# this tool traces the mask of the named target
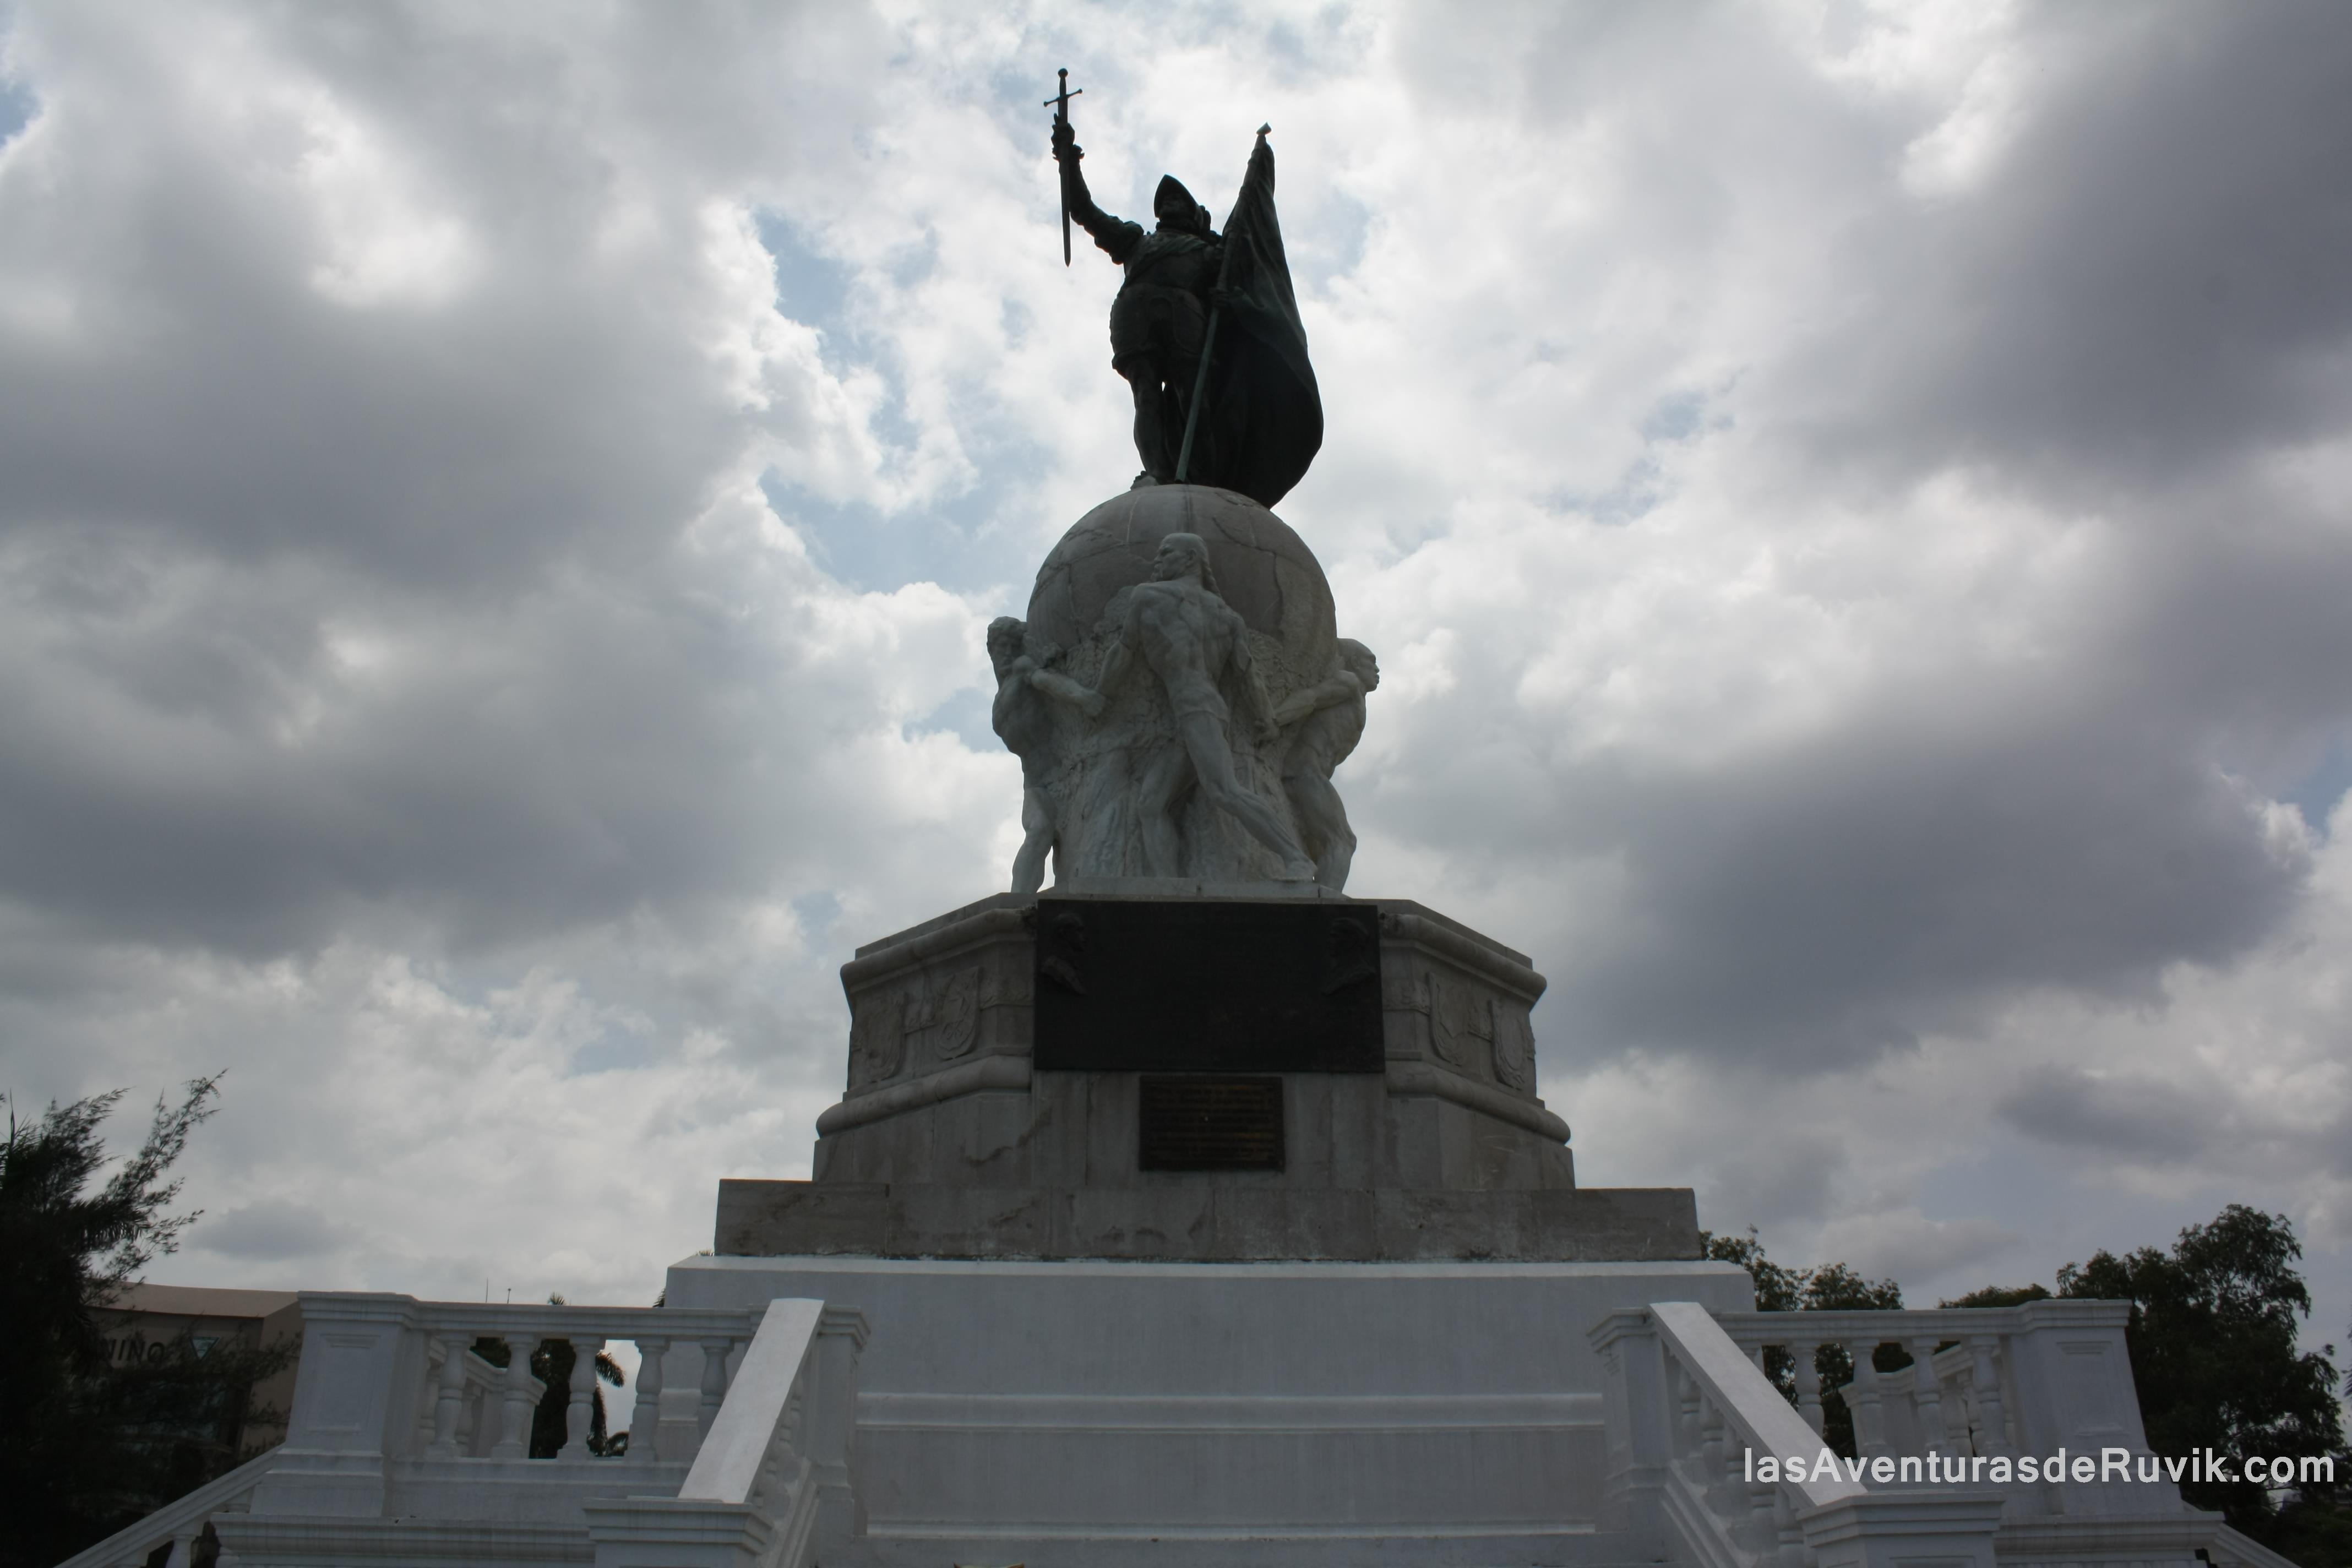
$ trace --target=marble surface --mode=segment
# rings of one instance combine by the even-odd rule
[[[680,1306],[740,1306],[791,1295],[856,1302],[874,1326],[860,1365],[855,1458],[866,1527],[847,1561],[877,1564],[1203,1563],[1271,1564],[1519,1563],[1591,1565],[1634,1561],[1633,1542],[1596,1531],[1603,1499],[1606,1373],[1585,1331],[1610,1313],[1659,1300],[1696,1300],[1723,1310],[1750,1305],[1746,1274],[1721,1263],[1159,1263],[719,1257],[685,1259],[669,1271],[667,1300]]]
[[[820,1117],[810,1182],[734,1180],[723,1184],[714,1245],[722,1253],[1181,1258],[1690,1258],[1699,1252],[1695,1207],[1688,1189],[1580,1189],[1566,1123],[1538,1096],[1531,1009],[1546,984],[1523,954],[1411,900],[1348,900],[1307,883],[1308,892],[1376,915],[1380,952],[1381,1071],[1282,1073],[1286,1160],[1281,1171],[1160,1172],[1139,1169],[1138,1072],[1039,1071],[1034,1059],[1037,899],[997,894],[860,948],[842,973],[852,1017],[845,1095]],[[1076,896],[1109,901],[1170,895],[1166,885],[1119,881],[1117,891]],[[1203,901],[1262,902],[1263,889],[1235,895],[1202,889]]]
[[[1069,530],[1041,567],[1024,619],[1003,617],[991,627],[991,657],[999,690],[992,720],[1024,765],[1024,845],[1011,876],[1016,891],[1042,884],[1049,848],[1057,886],[1138,877],[1221,885],[1279,881],[1345,885],[1355,843],[1331,776],[1360,737],[1377,669],[1369,650],[1339,638],[1330,590],[1310,549],[1272,512],[1243,495],[1202,486],[1161,485],[1128,491],[1096,508]],[[1171,552],[1190,554],[1199,541],[1200,572],[1171,571]]]

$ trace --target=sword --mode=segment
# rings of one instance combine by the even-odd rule
[[[1082,94],[1083,89],[1073,90],[1067,87],[1068,71],[1066,68],[1058,70],[1059,87],[1056,99],[1044,101],[1044,105],[1055,108],[1055,125],[1067,127],[1067,104],[1070,98]],[[1066,184],[1062,190],[1061,216],[1066,268],[1072,263],[1071,223]]]

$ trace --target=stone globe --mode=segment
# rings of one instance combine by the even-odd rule
[[[1330,588],[1315,556],[1299,536],[1265,506],[1237,492],[1205,486],[1172,485],[1134,489],[1094,508],[1068,530],[1040,567],[1027,613],[1030,635],[1067,648],[1106,629],[1097,626],[1115,594],[1149,579],[1160,542],[1170,533],[1191,532],[1206,541],[1217,593],[1250,626],[1274,645],[1258,644],[1262,671],[1274,700],[1324,677],[1336,653],[1336,616]]]

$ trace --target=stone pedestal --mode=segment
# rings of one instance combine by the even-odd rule
[[[1537,1097],[1529,1011],[1545,986],[1524,955],[1408,900],[1350,900],[1310,884],[1223,886],[1124,879],[987,899],[863,948],[842,972],[852,1016],[848,1092],[819,1119],[813,1180],[722,1182],[715,1249],[670,1270],[671,1305],[743,1305],[794,1295],[856,1307],[874,1326],[860,1373],[854,1470],[866,1523],[842,1560],[882,1566],[948,1563],[1281,1564],[1517,1563],[1603,1568],[1640,1554],[1631,1535],[1602,1531],[1603,1374],[1586,1331],[1607,1314],[1665,1299],[1746,1308],[1750,1282],[1736,1267],[1704,1261],[1688,1190],[1579,1188],[1563,1121]]]
[[[1546,984],[1524,955],[1407,900],[1349,900],[1311,887],[1213,889],[1127,883],[1120,889],[996,896],[862,948],[842,973],[852,1012],[849,1092],[821,1119],[811,1182],[722,1182],[715,1247],[722,1255],[1164,1259],[1648,1259],[1699,1257],[1696,1213],[1687,1189],[1578,1189],[1565,1125],[1537,1096],[1529,1011]],[[1199,1120],[1202,1136],[1179,1153],[1196,1166],[1176,1170],[1146,1139],[1155,1111]],[[1203,1090],[1221,1087],[1255,1120],[1223,1129]],[[1280,1157],[1264,1158],[1269,1115]]]

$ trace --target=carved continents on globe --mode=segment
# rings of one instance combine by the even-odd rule
[[[1330,589],[1311,550],[1269,510],[1238,493],[1201,486],[1146,486],[1096,507],[1068,531],[1040,568],[1027,614],[1027,645],[1031,656],[1091,688],[1097,684],[1126,610],[1125,592],[1150,579],[1160,542],[1171,533],[1193,533],[1207,542],[1215,591],[1248,627],[1250,651],[1273,707],[1330,674],[1338,656],[1336,617]],[[1124,681],[1098,718],[1063,704],[1053,705],[1050,738],[1029,761],[1052,818],[1056,839],[1055,880],[1150,876],[1137,816],[1135,784],[1160,750],[1180,744],[1163,689],[1157,679]],[[1273,855],[1197,791],[1180,807],[1183,876],[1210,883],[1274,880],[1283,868]],[[1262,746],[1229,689],[1228,705],[1236,714],[1227,732],[1241,784],[1297,829],[1281,779],[1285,740]]]

